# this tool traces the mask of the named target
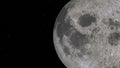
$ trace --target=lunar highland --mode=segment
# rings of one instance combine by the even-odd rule
[[[67,68],[120,68],[120,0],[72,0],[62,9],[56,20],[56,22],[54,30],[54,41],[56,50],[58,54],[58,55],[63,63]]]

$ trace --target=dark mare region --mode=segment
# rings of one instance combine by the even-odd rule
[[[76,32],[72,34],[70,38],[71,42],[72,45],[73,43],[73,47],[75,47],[77,49],[84,47],[85,44],[89,42],[88,38],[86,37],[88,36],[77,31]]]
[[[85,14],[79,17],[79,21],[78,24],[83,27],[87,27],[93,23],[91,22],[96,22],[96,17],[89,14]]]
[[[61,11],[57,18],[56,23],[57,21],[57,34],[60,39],[61,40],[65,34],[69,34],[70,28],[73,26],[71,25],[70,24],[70,19],[67,19],[65,22],[65,18],[67,13],[67,8],[64,7]]]

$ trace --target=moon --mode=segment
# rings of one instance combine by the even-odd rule
[[[67,3],[62,9],[58,15],[56,21],[53,35],[54,39],[55,48],[60,59],[67,68],[120,68],[120,0],[73,0]]]

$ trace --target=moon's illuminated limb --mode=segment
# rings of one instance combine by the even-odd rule
[[[112,61],[113,60],[119,61],[117,60],[120,59],[120,55],[119,57],[120,51],[120,47],[114,47],[114,48],[109,46],[104,40],[105,40],[104,38],[107,34],[108,32],[106,31],[108,31],[105,26],[105,25],[102,24],[101,21],[103,18],[107,18],[109,17],[120,20],[119,17],[120,19],[120,14],[115,13],[115,11],[119,11],[120,9],[120,0],[101,0],[103,1],[99,0],[75,0],[77,1],[73,8],[69,9],[68,16],[70,16],[73,22],[73,25],[77,28],[75,29],[79,29],[79,31],[86,33],[87,31],[87,29],[84,29],[76,25],[78,24],[76,23],[78,18],[81,14],[82,13],[81,11],[83,10],[87,12],[93,12],[97,14],[99,16],[98,23],[99,26],[103,26],[99,28],[103,29],[102,30],[104,34],[105,31],[106,34],[102,36],[102,34],[99,36],[95,38],[97,38],[96,42],[98,43],[92,45],[96,45],[94,49],[94,47],[92,48],[95,53],[92,55],[96,57],[92,58],[97,60],[95,61],[103,62],[104,58],[106,58],[105,62],[109,62],[108,63]],[[104,63],[102,64],[97,63],[99,64],[97,65],[105,65]],[[66,60],[72,62],[74,62],[70,60],[70,59]],[[118,56],[116,58],[112,57],[114,56]],[[66,57],[62,58],[65,59],[66,59]],[[108,59],[113,58],[110,60]],[[83,60],[82,62],[84,63]],[[93,25],[92,27],[94,27]]]

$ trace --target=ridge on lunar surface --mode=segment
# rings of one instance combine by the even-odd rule
[[[55,38],[56,49],[63,63],[69,68],[120,68],[120,35],[115,33],[120,33],[120,0],[74,0],[76,1],[72,1],[71,0],[72,4],[69,9],[68,7],[63,8],[61,12],[58,16],[55,30],[55,34],[54,38]],[[81,22],[79,21],[78,21],[80,16],[81,16],[85,14],[90,14],[95,16],[96,17],[96,21],[94,22],[92,22],[92,24],[86,27],[82,27],[79,23]],[[86,40],[82,39],[84,37],[85,34],[86,36]],[[81,45],[82,41],[86,44],[85,45]],[[83,36],[80,36],[80,34],[83,35]],[[74,34],[77,33],[79,34]],[[83,24],[85,24],[84,22]],[[112,34],[116,34],[114,35]],[[75,46],[76,44],[76,48]],[[72,39],[74,40],[71,40]]]

